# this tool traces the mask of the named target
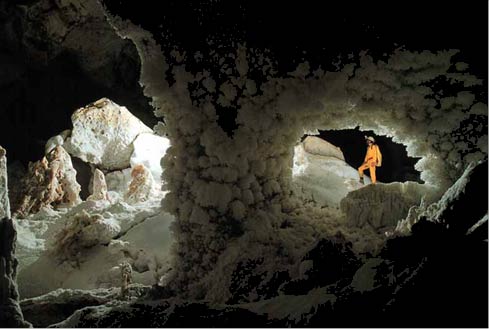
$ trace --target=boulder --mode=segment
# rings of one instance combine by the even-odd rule
[[[120,231],[120,226],[116,220],[105,218],[98,214],[91,215],[84,210],[75,216],[56,236],[54,240],[55,242],[51,250],[51,252],[60,263],[64,261],[74,261],[75,263],[79,261],[84,251],[86,251],[90,248],[102,244],[108,244]]]
[[[95,165],[101,169],[116,170],[127,168],[130,166],[130,159],[134,149],[133,143],[138,135],[142,133],[152,133],[152,130],[144,124],[124,107],[120,106],[106,98],[103,98],[95,102],[77,110],[73,113],[72,118],[73,127],[71,135],[65,142],[64,146],[70,154]]]
[[[312,154],[324,156],[333,157],[345,161],[344,155],[339,147],[337,147],[323,139],[313,136],[307,136],[303,142],[304,148],[307,152]]]

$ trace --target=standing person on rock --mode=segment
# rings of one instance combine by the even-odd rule
[[[379,147],[375,142],[374,137],[370,136],[365,136],[366,141],[367,145],[367,150],[363,164],[358,168],[358,172],[360,177],[359,181],[363,184],[364,182],[363,176],[366,169],[369,169],[370,173],[370,177],[372,182],[372,184],[376,184],[376,167],[380,167],[382,163],[382,155],[380,151]]]

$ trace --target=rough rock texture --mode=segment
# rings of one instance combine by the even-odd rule
[[[107,186],[103,172],[98,169],[95,169],[93,176],[93,180],[92,187],[93,193],[89,196],[88,200],[108,200],[107,187]]]
[[[79,290],[63,289],[59,289],[42,296],[28,299],[25,299],[20,303],[25,319],[31,323],[36,327],[47,327],[52,324],[59,322],[67,318],[77,310],[86,307],[111,303],[116,305],[118,297],[120,292],[118,288],[112,288],[108,289]],[[150,287],[137,284],[131,284],[128,288],[128,299],[133,300],[143,295],[148,291]]]
[[[362,263],[356,254],[352,251],[350,243],[340,234],[334,237],[323,238],[316,243],[306,254],[300,261],[298,269],[298,278],[289,282],[283,286],[281,290],[288,295],[297,295],[306,294],[311,290],[315,288],[332,284],[342,279],[352,277]]]
[[[128,168],[118,171],[113,171],[105,175],[107,186],[109,191],[113,191],[117,192],[122,195],[124,195],[128,189],[132,179],[131,174],[133,168]]]
[[[152,195],[151,199],[145,202],[130,205],[112,194],[110,201],[104,200],[85,201],[67,211],[63,210],[46,209],[17,222],[18,238],[21,253],[18,257],[23,264],[18,273],[19,294],[23,299],[42,295],[58,288],[89,289],[120,287],[120,263],[127,260],[133,268],[133,280],[137,283],[149,285],[156,284],[170,267],[169,261],[172,257],[171,246],[174,239],[169,227],[174,220],[173,216],[161,211],[161,194]],[[89,216],[83,215],[84,210]]]
[[[0,221],[0,326],[5,327],[27,327],[31,326],[28,322],[24,321],[21,309],[18,303],[19,298],[16,281],[17,265],[17,261],[15,257],[15,247],[16,233],[11,219],[7,218],[1,218]]]
[[[70,124],[69,118],[75,108],[103,97],[108,97],[126,106],[151,128],[156,122],[147,98],[143,96],[141,87],[138,83],[140,64],[136,49],[130,41],[119,38],[108,23],[98,0],[33,0],[31,1],[2,1],[0,8],[0,89],[0,121],[12,128],[0,130],[0,139],[11,155],[10,159],[20,160],[26,163],[43,157],[45,138],[56,135]],[[15,130],[15,140],[11,135]]]
[[[340,148],[335,146],[327,141],[318,137],[312,136],[307,136],[303,142],[304,148],[308,153],[325,156],[332,157],[345,161],[344,155]]]
[[[18,204],[22,197],[22,180],[26,175],[27,171],[25,166],[19,161],[15,161],[8,164],[8,181],[9,191],[10,209],[17,209]]]
[[[57,146],[62,146],[67,137],[71,134],[71,130],[65,130],[59,134],[52,137],[46,142],[45,149],[45,155],[49,154],[53,148],[54,149]]]
[[[71,136],[65,141],[65,147],[69,153],[85,161],[96,165],[101,168],[111,170],[117,170],[126,168],[130,166],[130,159],[134,149],[133,143],[137,136],[142,133],[150,133],[153,131],[146,126],[137,118],[128,111],[127,108],[118,105],[106,98],[103,98],[91,104],[75,111],[72,116],[73,129]]]
[[[73,206],[81,202],[79,195],[81,188],[76,179],[76,172],[74,169],[69,155],[62,146],[56,146],[48,155],[41,160],[34,163],[30,163],[27,176],[23,180],[23,189],[22,198],[17,209],[14,211],[14,217],[24,217],[31,213],[36,213],[42,208],[62,204],[68,206]]]
[[[0,146],[0,218],[10,218],[10,206],[8,188],[7,160],[6,155],[6,150]]]
[[[272,268],[261,267],[263,261],[258,258],[239,263],[233,270],[231,283],[232,298],[225,304],[184,302],[179,298],[172,298],[173,291],[155,286],[145,298],[126,304],[83,308],[74,306],[79,310],[54,327],[95,327],[130,326],[202,326],[207,320],[210,326],[226,325],[232,327],[245,325],[282,327],[293,326],[328,327],[396,327],[400,325],[410,327],[428,326],[439,327],[487,327],[487,241],[487,225],[485,235],[464,234],[465,229],[454,231],[446,226],[447,220],[453,218],[453,212],[471,205],[471,210],[464,213],[464,227],[476,222],[479,215],[487,210],[487,204],[480,199],[476,202],[465,198],[466,193],[479,184],[486,184],[482,179],[487,173],[487,163],[469,168],[463,178],[465,188],[461,188],[462,182],[456,182],[451,190],[450,197],[443,197],[445,207],[437,221],[422,219],[413,224],[411,236],[390,238],[380,253],[373,257],[368,255],[359,256],[352,251],[351,246],[341,235],[319,239],[298,261],[283,271],[274,273]],[[406,311],[412,309],[414,303],[416,316],[406,317]],[[66,305],[74,305],[67,298]]]
[[[344,161],[332,156],[325,156],[313,154],[305,151],[303,144],[299,144],[294,149],[294,155],[292,172],[293,180],[304,199],[309,200],[313,200],[317,205],[326,206],[338,207],[342,199],[350,192],[365,186],[358,181],[358,172]],[[370,177],[365,177],[365,184],[370,184]]]
[[[487,213],[487,202],[488,198],[487,183],[488,179],[487,166],[487,160],[476,163],[471,163],[466,169],[459,179],[446,191],[438,202],[433,203],[423,202],[420,206],[416,206],[411,209],[406,219],[398,223],[395,231],[405,234],[409,233],[413,225],[423,217],[431,221],[443,224],[446,229],[458,235],[464,235],[475,230],[470,230],[474,226],[478,227],[484,223],[478,223]]]
[[[152,174],[155,181],[160,183],[162,171],[161,160],[170,146],[170,142],[169,139],[150,133],[142,133],[137,136],[133,143],[134,151],[130,158],[131,168],[138,164],[142,164],[149,169]]]
[[[132,168],[131,174],[132,180],[129,186],[129,188],[124,197],[126,201],[130,203],[134,203],[143,202],[149,199],[149,198],[153,192],[154,186],[154,182],[153,177],[150,171],[142,164],[139,164]]]
[[[434,198],[433,191],[429,186],[413,182],[396,183],[396,182],[387,184],[372,184],[351,192],[341,201],[340,205],[341,209],[346,215],[346,220],[349,225],[360,227],[366,225],[370,225],[375,228],[395,227],[399,221],[405,219],[408,214],[409,209],[413,206],[419,205],[422,199],[431,200]]]
[[[80,261],[81,255],[87,249],[96,245],[109,243],[120,231],[120,226],[115,220],[107,219],[98,214],[90,215],[85,210],[76,215],[73,220],[58,233],[55,239],[55,244],[51,252],[57,258],[60,263],[67,261],[75,262],[76,265]]]
[[[10,218],[10,208],[8,196],[7,171],[7,165],[6,152],[0,145],[0,326],[5,327],[27,327],[30,325],[23,320],[22,312],[18,304],[18,294],[16,281],[17,265],[17,260],[15,257],[15,248],[16,232],[14,228],[12,220]]]

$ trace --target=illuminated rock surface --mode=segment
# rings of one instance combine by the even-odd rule
[[[151,172],[142,164],[137,164],[132,168],[131,175],[132,179],[127,192],[124,197],[127,202],[132,203],[143,202],[149,199],[153,192],[155,185]]]
[[[95,169],[93,176],[93,183],[92,187],[93,191],[92,195],[89,196],[88,200],[106,200],[108,199],[107,190],[107,185],[106,183],[104,174],[99,169]]]
[[[335,146],[327,141],[318,137],[312,136],[307,136],[303,142],[303,146],[306,151],[311,154],[337,158],[337,159],[345,161],[344,156],[340,148]]]
[[[78,109],[72,116],[73,127],[71,136],[66,141],[64,146],[70,154],[76,156],[85,161],[96,165],[101,168],[113,170],[122,169],[126,168],[130,166],[130,159],[134,150],[133,143],[137,136],[142,133],[150,133],[153,131],[146,126],[137,118],[133,115],[124,107],[120,106],[109,100],[104,98],[99,100],[94,103],[83,108]]]

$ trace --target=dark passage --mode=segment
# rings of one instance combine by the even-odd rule
[[[347,163],[356,169],[362,164],[366,152],[365,135],[374,137],[381,151],[383,157],[382,166],[376,169],[378,181],[383,183],[413,181],[423,183],[420,177],[420,172],[413,167],[420,158],[413,158],[408,156],[404,145],[393,142],[391,138],[376,135],[373,131],[362,131],[357,127],[356,129],[338,130],[328,130],[320,131],[319,137],[341,148]],[[369,176],[368,170],[364,173]]]

